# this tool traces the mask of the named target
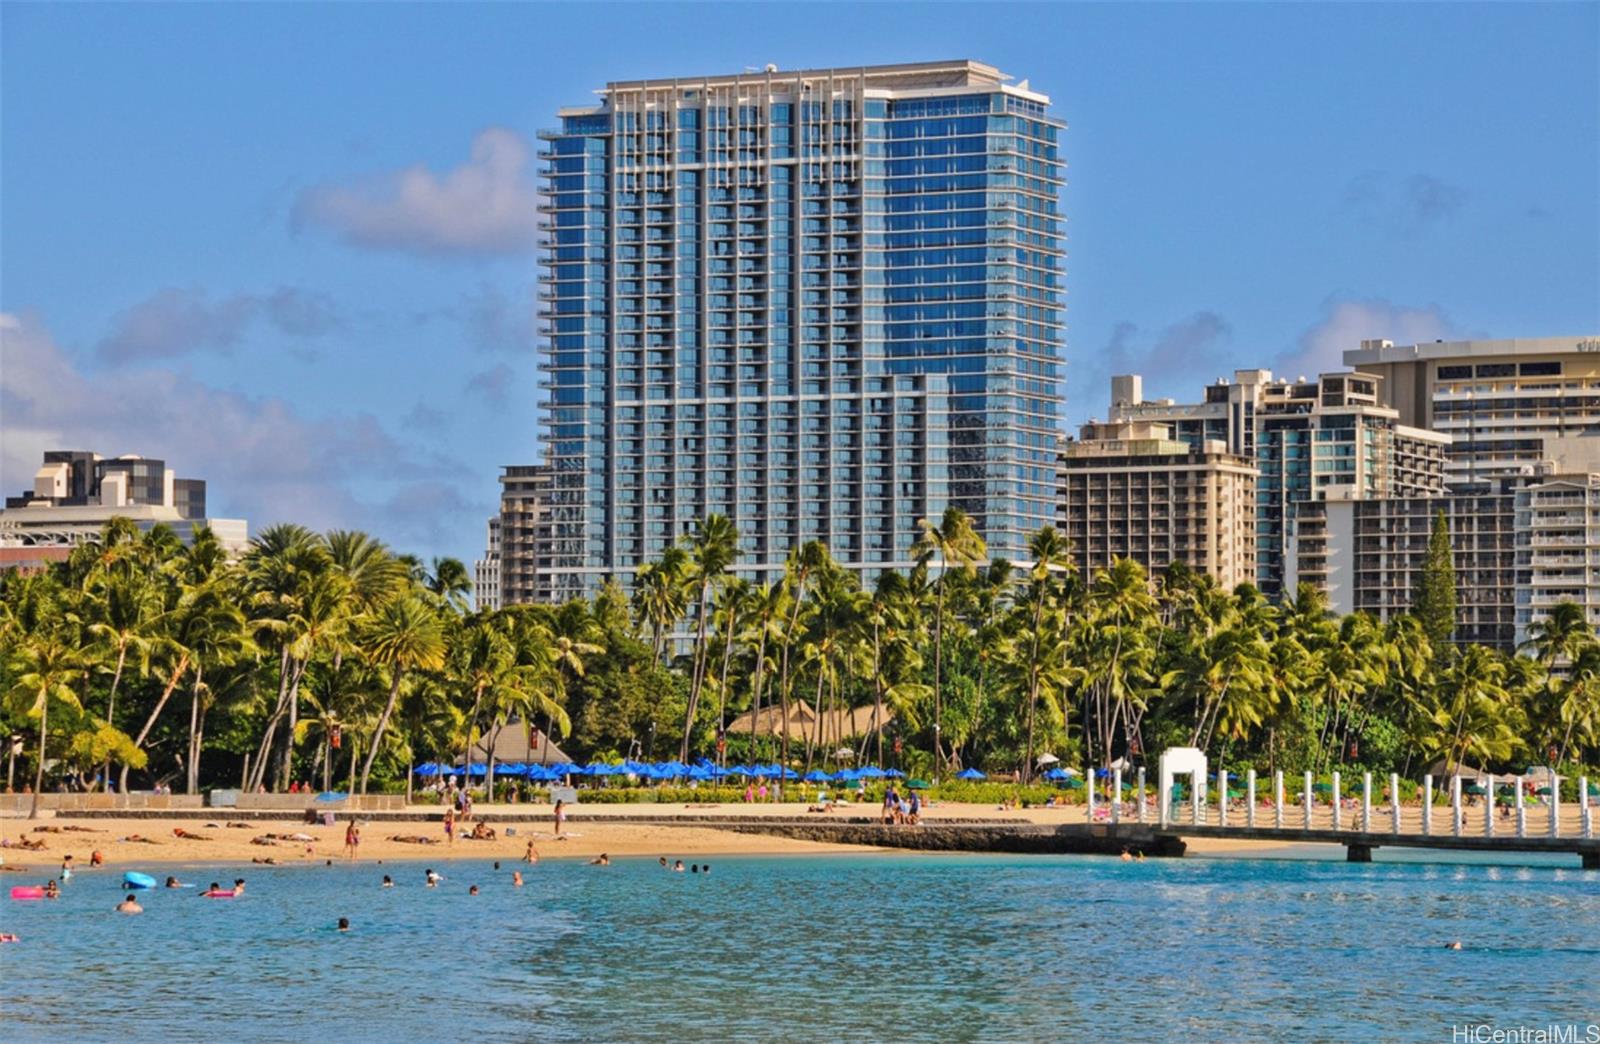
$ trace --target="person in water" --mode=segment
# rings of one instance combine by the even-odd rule
[[[684,872],[685,867],[681,859],[675,861],[672,869],[675,872]]]
[[[116,907],[116,911],[125,914],[142,914],[143,908],[136,900],[130,891],[125,897]]]
[[[590,861],[589,865],[602,866],[609,866],[610,862],[608,854],[602,853],[595,859]]]
[[[479,890],[478,886],[474,884],[469,887],[469,896],[475,896],[479,895]]]
[[[390,888],[394,887],[394,883],[390,875],[384,874],[382,880],[382,888]]]
[[[171,889],[184,887],[175,876],[167,876],[164,887]]]
[[[662,869],[670,869],[668,861],[666,857],[663,856],[659,858],[659,863]]]
[[[64,853],[61,868],[61,880],[64,882],[70,879],[73,873],[73,855]]]
[[[524,882],[520,871],[513,871],[513,883],[514,887],[523,887]]]
[[[245,881],[242,877],[234,880],[232,894],[236,896],[242,895],[245,890]]]
[[[698,864],[692,864],[690,867],[690,873],[698,874],[700,869]]]
[[[426,886],[430,888],[436,887],[442,877],[430,868],[425,871]]]
[[[529,864],[533,864],[539,862],[539,856],[536,850],[533,839],[529,839],[523,860]]]
[[[350,929],[350,923],[348,917],[340,917],[338,923],[337,930],[341,932],[348,932]]]
[[[44,886],[44,896],[48,899],[58,899],[60,894],[60,889],[56,880],[52,879]]]

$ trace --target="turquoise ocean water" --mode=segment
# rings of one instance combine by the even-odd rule
[[[869,855],[711,859],[711,875],[666,873],[652,860],[622,860],[606,869],[557,860],[526,868],[523,889],[485,862],[440,864],[444,885],[423,888],[423,863],[244,870],[248,893],[235,901],[202,900],[194,890],[143,892],[145,915],[115,915],[120,872],[79,872],[58,903],[0,901],[0,930],[21,934],[22,944],[0,946],[0,1038],[8,1040],[371,1040],[386,1041],[755,1039],[759,1040],[1194,1039],[1198,1040],[1371,1038],[1450,1041],[1452,1026],[1487,1021],[1499,1026],[1600,1023],[1600,874],[1553,867],[1189,859],[1127,863],[1103,858]],[[232,881],[233,870],[179,870],[184,881]],[[354,923],[347,935],[332,929],[340,915]],[[377,887],[386,871],[399,886]]]

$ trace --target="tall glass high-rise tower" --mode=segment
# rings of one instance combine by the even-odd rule
[[[611,82],[596,105],[560,110],[561,127],[542,132],[548,237],[540,288],[549,399],[544,431],[554,597],[590,592],[609,574],[625,581],[711,512],[729,516],[740,530],[740,575],[770,578],[794,545],[820,538],[840,561],[868,572],[909,567],[919,521],[954,505],[971,515],[994,556],[1023,561],[1027,536],[1053,520],[1063,344],[1058,122],[1047,115],[1048,98],[978,62],[955,62]]]

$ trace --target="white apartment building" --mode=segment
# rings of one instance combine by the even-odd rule
[[[1346,364],[1383,379],[1387,401],[1399,410],[1401,423],[1449,433],[1447,480],[1452,487],[1525,472],[1547,461],[1562,475],[1600,471],[1600,335],[1583,336],[1434,342],[1399,346],[1388,340],[1369,340],[1343,355]]]

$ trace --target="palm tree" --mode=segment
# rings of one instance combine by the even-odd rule
[[[737,634],[748,625],[750,614],[758,608],[756,590],[750,582],[736,577],[724,583],[721,596],[714,615],[719,620],[719,629],[722,633],[722,661],[717,683],[718,697],[717,720],[717,764],[724,765],[727,702],[732,686],[731,669]]]
[[[946,577],[952,564],[968,567],[982,561],[987,556],[987,546],[965,513],[954,507],[948,507],[937,525],[926,519],[919,521],[922,537],[914,551],[918,558],[925,561],[937,555],[940,566],[935,617],[934,724],[934,773],[936,781],[944,757],[940,736],[942,729],[942,680]]]
[[[1026,576],[1023,594],[1031,622],[1028,636],[1026,741],[1022,776],[1024,783],[1031,782],[1035,747],[1036,716],[1043,663],[1041,653],[1051,646],[1043,629],[1046,609],[1055,603],[1058,596],[1058,586],[1055,574],[1070,569],[1070,544],[1054,527],[1046,526],[1038,531],[1029,541],[1029,551],[1033,564]]]
[[[754,643],[755,649],[752,683],[750,745],[749,760],[755,761],[763,684],[769,669],[767,651],[770,640],[783,638],[782,625],[785,615],[787,593],[785,584],[762,584],[752,595],[753,603],[743,638],[747,645]]]
[[[435,557],[432,561],[432,566],[425,579],[424,586],[444,604],[450,606],[460,615],[469,611],[468,595],[472,593],[474,585],[470,574],[463,563],[458,559],[451,557]]]
[[[647,623],[651,629],[653,649],[657,663],[661,662],[667,634],[686,610],[685,577],[688,566],[688,554],[682,547],[674,546],[668,548],[659,562],[641,566],[635,577],[633,599],[634,609],[642,625]]]
[[[1480,766],[1492,761],[1510,758],[1517,740],[1506,722],[1505,708],[1509,695],[1506,685],[1507,673],[1505,661],[1484,646],[1472,645],[1467,647],[1441,680],[1446,697],[1434,723],[1442,729],[1439,746],[1446,757],[1448,775],[1452,775],[1468,756],[1475,756]]]
[[[39,795],[43,789],[49,729],[49,709],[52,700],[73,709],[82,709],[73,685],[86,673],[82,657],[52,629],[29,635],[16,650],[13,671],[15,676],[13,695],[21,701],[23,713],[39,719],[38,740],[38,761],[29,818],[37,818]]]
[[[738,533],[732,522],[720,514],[712,514],[705,518],[688,544],[689,559],[693,581],[698,590],[695,643],[691,684],[678,760],[687,762],[701,690],[705,680],[707,651],[708,602],[712,585],[722,582],[724,575],[737,559]]]
[[[382,604],[366,629],[362,644],[365,656],[372,664],[389,670],[390,683],[385,704],[376,724],[360,774],[360,794],[366,794],[372,766],[396,703],[404,675],[407,671],[436,670],[443,666],[446,647],[437,616],[431,607],[416,595],[405,595]]]
[[[1088,593],[1088,618],[1085,632],[1089,640],[1089,672],[1094,681],[1086,690],[1086,700],[1093,694],[1093,714],[1084,714],[1084,732],[1087,740],[1091,735],[1089,724],[1092,720],[1103,765],[1112,761],[1112,746],[1120,722],[1131,721],[1130,707],[1136,700],[1133,685],[1145,676],[1153,656],[1151,638],[1156,607],[1143,566],[1129,559],[1118,559],[1107,569],[1098,570]]]
[[[152,586],[143,574],[119,570],[92,574],[90,603],[97,610],[95,619],[88,627],[88,631],[114,658],[105,718],[106,724],[114,727],[117,696],[129,654],[139,657],[149,650],[148,627],[159,606]],[[109,785],[109,762],[102,769],[102,782]]]

